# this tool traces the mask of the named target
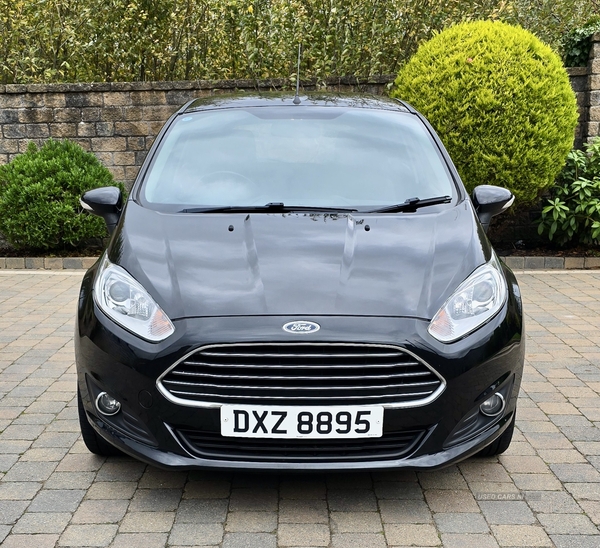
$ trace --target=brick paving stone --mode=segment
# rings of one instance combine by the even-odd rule
[[[382,521],[378,512],[331,512],[331,528],[333,532],[340,533],[378,533],[383,531]]]
[[[302,481],[296,480],[285,480],[281,482],[279,489],[280,497],[284,499],[324,499],[326,496],[326,485],[321,481],[307,480]]]
[[[580,513],[581,509],[572,496],[565,491],[551,492],[553,491],[529,491],[525,493],[525,498],[529,507],[535,512],[544,513]]]
[[[220,523],[225,521],[228,509],[228,501],[224,499],[192,499],[190,500],[183,500],[179,506],[176,513],[176,523]]]
[[[110,545],[110,548],[163,548],[166,546],[168,535],[165,533],[117,533],[113,541]]]
[[[247,532],[251,533],[260,532],[265,532],[269,533],[276,532],[278,519],[278,514],[275,512],[255,512],[241,511],[239,512],[230,512],[227,516],[225,527],[225,532]]]
[[[119,527],[119,531],[125,533],[131,533],[146,532],[150,533],[167,532],[171,530],[175,517],[175,512],[163,512],[153,511],[151,512],[127,512]]]
[[[72,523],[88,524],[117,523],[123,519],[129,505],[129,501],[119,500],[85,500],[80,505],[74,514],[72,519]]]
[[[548,534],[585,535],[590,535],[599,534],[597,527],[592,523],[588,517],[582,514],[538,514],[537,518]]]
[[[230,481],[219,480],[209,481],[190,481],[185,485],[185,489],[183,494],[183,498],[225,498],[229,497],[231,486]]]
[[[377,501],[375,495],[371,489],[330,489],[328,492],[328,500],[330,511],[350,512],[355,511],[377,511]]]
[[[433,525],[425,524],[385,524],[384,528],[386,539],[389,545],[396,546],[438,546],[441,542],[437,530]]]
[[[20,518],[29,504],[29,501],[21,501],[11,500],[9,501],[0,501],[0,524],[5,525],[12,525]]]
[[[489,533],[489,528],[483,516],[477,513],[438,513],[434,515],[435,524],[441,533]]]
[[[279,523],[329,523],[327,502],[320,499],[282,499],[279,504]]]
[[[598,536],[581,535],[552,535],[551,538],[556,548],[596,548],[599,546],[600,540]]]
[[[2,543],[2,548],[32,548],[32,543],[34,543],[35,548],[54,548],[60,535],[54,534],[38,534],[34,535],[26,534],[11,534]]]
[[[593,482],[597,483],[600,482],[600,474],[594,467],[587,463],[585,464],[570,463],[568,464],[554,464],[550,465],[550,468],[560,481],[567,482],[584,482],[588,483]]]
[[[331,548],[386,548],[386,541],[383,534],[369,533],[334,533],[332,536]]]
[[[85,494],[84,490],[41,490],[36,496],[28,508],[28,512],[75,512]]]
[[[540,526],[530,525],[492,525],[492,531],[496,538],[500,546],[518,546],[527,547],[552,546],[552,542],[548,536]]]
[[[532,524],[536,522],[535,517],[529,508],[526,502],[522,501],[498,500],[500,501],[479,501],[479,505],[487,521],[491,524]]]
[[[380,501],[381,520],[385,523],[431,523],[432,519],[431,512],[427,505],[424,501],[406,500],[395,501],[384,500]]]
[[[284,547],[297,547],[304,546],[325,547],[329,545],[330,541],[330,533],[328,525],[314,524],[289,524],[285,523],[279,525],[277,537],[279,546]]]
[[[376,482],[374,485],[374,490],[378,499],[423,499],[423,494],[421,486],[417,483],[405,482]]]
[[[241,510],[254,511],[272,511],[277,510],[278,502],[278,493],[276,489],[232,489],[230,499],[230,510],[235,511]]]
[[[219,523],[175,523],[169,535],[168,543],[170,546],[175,545],[185,546],[216,545],[221,543],[223,536],[223,525]]]
[[[18,534],[54,533],[62,533],[71,518],[71,513],[24,513],[13,527],[12,532]]]
[[[132,511],[154,511],[161,512],[177,510],[181,500],[182,494],[182,489],[139,489],[136,491],[129,508]]]
[[[242,533],[226,533],[222,544],[223,548],[276,548],[277,544],[277,538],[275,534],[261,533],[251,533],[246,532]]]
[[[58,544],[60,546],[87,547],[102,547],[109,546],[113,539],[117,531],[117,525],[107,524],[84,525],[78,524],[76,525],[69,525],[60,538]]]
[[[499,545],[492,535],[488,534],[441,533],[443,534],[441,536],[444,548],[498,548]]]
[[[429,490],[425,492],[425,497],[430,510],[434,512],[478,512],[479,508],[472,493],[467,490]]]

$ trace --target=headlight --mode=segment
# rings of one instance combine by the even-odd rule
[[[122,268],[111,263],[105,256],[99,268],[94,286],[94,297],[97,304],[104,313],[118,324],[142,338],[152,342],[162,341],[173,333],[175,329],[169,318],[141,285]]]
[[[499,263],[494,255],[490,261],[478,268],[463,282],[435,315],[428,328],[429,333],[438,340],[445,343],[453,342],[473,332],[497,314],[505,303],[507,296],[507,288]]]

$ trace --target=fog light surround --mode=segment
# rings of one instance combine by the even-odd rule
[[[491,417],[497,416],[503,412],[505,408],[506,404],[505,400],[501,393],[497,392],[483,402],[480,406],[480,412],[484,415]]]
[[[101,392],[97,397],[95,403],[96,407],[100,413],[106,416],[112,416],[117,414],[121,409],[121,403],[109,395],[105,392]]]

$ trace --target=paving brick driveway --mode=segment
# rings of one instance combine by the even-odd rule
[[[262,548],[313,546],[370,548],[406,546],[486,547],[513,546],[600,547],[600,271],[518,273],[526,306],[528,339],[527,361],[514,441],[507,453],[499,458],[473,459],[443,471],[426,473],[389,472],[310,476],[231,474],[209,472],[167,473],[127,458],[101,459],[88,453],[79,437],[76,413],[74,362],[72,344],[73,317],[81,272],[0,272],[0,544],[5,548],[41,548],[59,546],[163,547],[168,546],[222,546],[226,548]]]

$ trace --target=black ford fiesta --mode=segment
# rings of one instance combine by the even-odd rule
[[[150,152],[125,204],[116,188],[100,188],[84,194],[82,205],[105,219],[113,238],[103,256],[85,275],[80,292],[75,336],[80,426],[89,451],[106,456],[121,452],[169,469],[220,468],[315,470],[404,468],[432,470],[475,455],[497,455],[508,448],[512,436],[524,358],[524,337],[520,292],[512,272],[498,259],[485,234],[490,219],[513,203],[509,190],[480,185],[469,198],[443,145],[426,120],[407,103],[384,98],[329,95],[220,96],[189,102],[169,119]]]

